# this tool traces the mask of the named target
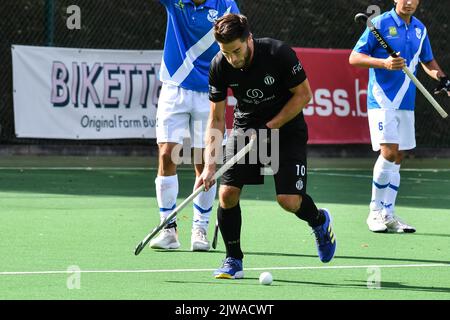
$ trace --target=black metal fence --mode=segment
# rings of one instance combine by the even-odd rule
[[[0,0],[0,144],[73,144],[77,145],[96,144],[122,145],[130,143],[139,144],[151,144],[155,142],[144,140],[67,141],[32,139],[19,139],[15,137],[13,112],[11,44],[69,47],[117,49],[162,49],[165,35],[166,17],[164,8],[155,0]],[[337,48],[352,48],[363,29],[352,21],[355,13],[363,11],[370,5],[378,5],[383,12],[393,7],[393,1],[389,0],[286,0],[282,1],[268,0],[238,0],[241,12],[248,16],[255,37],[271,37],[283,40],[293,46],[304,47]],[[445,71],[450,72],[449,21],[450,1],[422,1],[416,16],[427,25],[435,56]],[[442,120],[422,96],[418,93],[416,115],[417,140],[418,146],[430,148],[450,148],[450,131],[449,120]],[[76,4],[81,10],[81,30],[69,30],[65,24],[69,15],[66,8]],[[419,78],[427,88],[432,89],[436,84],[421,72]],[[445,105],[450,106],[449,98],[439,97],[438,101]]]

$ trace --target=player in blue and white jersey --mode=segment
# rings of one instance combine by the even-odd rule
[[[202,150],[205,146],[203,137],[210,109],[208,94],[208,79],[210,62],[219,50],[214,38],[213,31],[214,21],[228,13],[240,13],[234,0],[159,0],[161,4],[165,6],[167,14],[167,26],[163,57],[160,72],[160,79],[163,83],[158,103],[156,132],[159,149],[159,161],[158,174],[155,180],[157,200],[160,210],[160,217],[162,221],[175,209],[178,192],[178,186],[177,167],[172,156],[173,150],[183,144],[183,138],[191,137],[191,147],[198,150],[193,154],[203,154]],[[207,236],[208,223],[216,192],[215,186],[207,192],[203,192],[194,199],[193,207],[194,213],[191,243],[191,251],[207,251],[211,248]],[[176,227],[176,219],[173,219],[159,235],[150,242],[150,247],[161,249],[176,249],[180,247]],[[198,162],[195,166],[196,178],[203,172],[203,164]]]
[[[415,228],[401,221],[394,213],[396,199],[400,183],[400,167],[405,151],[416,147],[414,121],[414,113],[416,93],[416,86],[402,70],[403,66],[407,66],[412,73],[416,74],[420,62],[427,75],[440,82],[434,93],[444,91],[448,93],[450,89],[450,82],[434,58],[427,30],[422,22],[413,16],[419,4],[419,0],[394,0],[396,6],[390,11],[386,12],[372,20],[375,26],[393,49],[398,52],[399,58],[392,58],[367,28],[355,46],[349,60],[350,64],[360,67],[370,68],[367,94],[368,116],[373,151],[380,150],[380,154],[375,164],[373,172],[372,194],[367,222],[369,229],[374,232],[415,232]]]

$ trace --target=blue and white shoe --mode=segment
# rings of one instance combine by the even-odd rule
[[[217,269],[214,273],[215,278],[220,279],[239,279],[244,277],[242,260],[230,257],[227,257],[223,262],[221,268]]]
[[[316,237],[316,241],[318,252],[319,257],[322,262],[327,263],[333,259],[336,248],[336,238],[331,225],[331,216],[327,209],[319,209],[325,216],[325,224],[313,228],[313,232]]]

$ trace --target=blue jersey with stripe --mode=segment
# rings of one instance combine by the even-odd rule
[[[192,0],[159,0],[166,7],[167,15],[167,27],[163,58],[160,73],[160,80],[165,83],[179,86],[185,89],[202,92],[208,92],[208,82],[209,68],[211,61],[218,52],[219,47],[215,41],[213,33],[213,27],[214,21],[227,13],[240,13],[234,0],[206,0],[203,4],[196,6]]]
[[[396,12],[395,8],[373,19],[373,23],[391,47],[403,57],[406,61],[407,66],[412,73],[416,74],[418,68],[419,62],[427,63],[434,59],[429,39],[426,28],[423,23],[413,16],[408,26]],[[370,68],[369,73],[368,96],[367,103],[369,109],[381,108],[388,109],[414,110],[415,103],[416,87],[410,79],[402,70],[392,71],[381,69]],[[385,59],[390,55],[387,52],[378,42],[367,27],[353,50],[373,57]]]

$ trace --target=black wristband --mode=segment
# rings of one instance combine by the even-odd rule
[[[437,77],[439,78],[439,82],[443,85],[445,86],[449,80],[448,76],[445,76],[441,77]]]

